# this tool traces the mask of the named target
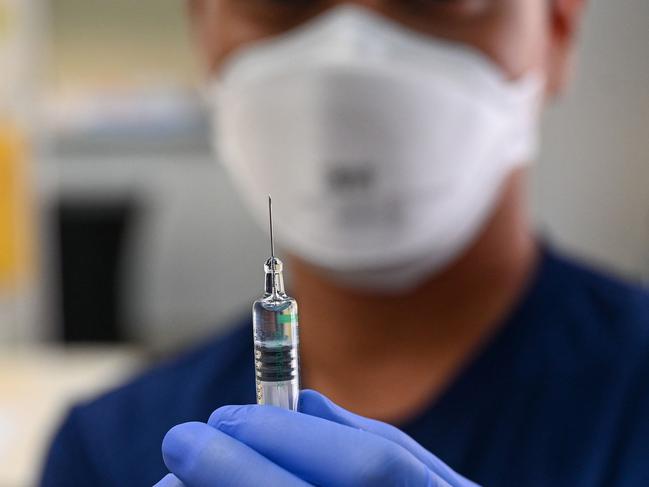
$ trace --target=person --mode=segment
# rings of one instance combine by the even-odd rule
[[[298,413],[256,404],[250,319],[246,318],[228,334],[148,371],[125,386],[72,409],[51,445],[40,485],[131,485],[192,486],[264,485],[615,486],[649,486],[649,296],[643,290],[558,253],[532,228],[526,207],[527,164],[536,156],[539,110],[561,93],[569,78],[584,0],[357,0],[189,0],[195,36],[212,77],[216,141],[222,159],[254,214],[263,218],[268,191],[276,202],[277,239],[287,254],[293,278],[291,290],[300,304],[300,351],[303,388]]]

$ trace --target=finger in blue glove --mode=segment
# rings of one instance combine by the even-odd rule
[[[152,487],[185,487],[183,483],[176,476],[172,474],[168,474],[162,479]]]
[[[406,434],[394,426],[378,421],[360,416],[343,409],[321,394],[312,390],[305,390],[300,393],[299,404],[299,410],[303,413],[376,434],[403,447],[439,476],[451,485],[460,485],[468,487],[478,487],[477,485],[460,475]]]

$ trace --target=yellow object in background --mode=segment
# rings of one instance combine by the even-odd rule
[[[29,197],[26,144],[17,127],[8,122],[0,122],[0,294],[19,288],[30,275],[33,267],[31,229]]]

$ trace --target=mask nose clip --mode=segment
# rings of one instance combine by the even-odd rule
[[[313,31],[321,30],[320,34],[328,39],[328,50],[341,58],[356,59],[360,56],[369,61],[373,59],[381,59],[384,55],[384,50],[381,42],[377,42],[377,36],[381,36],[380,27],[375,23],[388,22],[383,16],[368,8],[357,5],[344,4],[333,8],[314,19],[311,27],[303,26],[304,29],[309,28]],[[369,23],[370,18],[374,23]]]

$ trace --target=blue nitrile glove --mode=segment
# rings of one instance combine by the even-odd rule
[[[163,441],[163,454],[166,465],[174,475],[167,476],[158,485],[162,487],[253,486],[304,486],[313,484],[321,486],[375,486],[476,487],[474,483],[463,478],[401,431],[389,425],[355,415],[337,406],[316,391],[304,391],[300,397],[300,414],[268,406],[226,406],[214,411],[207,424],[187,423],[172,428]]]

